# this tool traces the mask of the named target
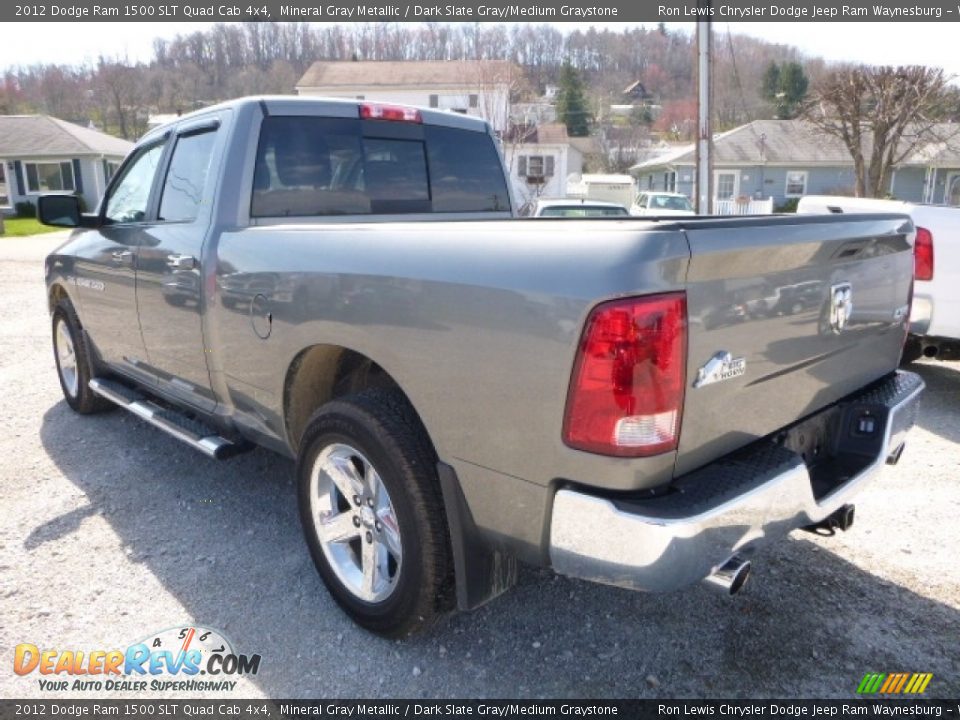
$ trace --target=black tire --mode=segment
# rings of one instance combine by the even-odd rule
[[[115,407],[110,402],[92,392],[88,384],[93,374],[93,360],[78,318],[72,305],[68,299],[63,298],[56,304],[52,317],[52,339],[58,377],[65,400],[74,411],[80,414],[91,414],[105,411]],[[59,329],[64,331],[73,348],[74,366],[72,377],[61,352],[65,346]]]
[[[302,439],[297,465],[299,509],[306,542],[320,575],[335,601],[356,623],[370,631],[388,637],[405,637],[424,630],[453,606],[453,571],[446,518],[436,470],[436,455],[418,418],[404,397],[396,391],[369,390],[327,403],[312,417]],[[357,477],[368,474],[367,461],[389,494],[390,511],[400,531],[396,535],[402,548],[402,562],[380,566],[377,560],[375,576],[391,587],[383,600],[363,600],[360,587],[352,586],[337,573],[344,573],[343,557],[359,566],[346,569],[354,574],[368,565],[361,555],[371,536],[370,514],[363,516],[365,501],[347,500],[339,490],[319,493],[312,480],[314,466],[334,452],[356,451],[358,458],[350,457]],[[334,546],[327,542],[327,552],[343,553],[339,563],[325,555],[312,502],[314,497],[336,497],[339,504],[327,517],[351,514],[359,536]],[[386,548],[388,543],[377,534],[376,541]],[[330,477],[318,472],[317,478]]]

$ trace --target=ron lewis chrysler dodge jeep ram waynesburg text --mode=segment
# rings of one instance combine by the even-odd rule
[[[69,241],[45,260],[58,377],[68,404],[81,414],[119,406],[216,459],[258,444],[296,459],[304,536],[320,574],[338,604],[361,625],[379,633],[405,636],[449,609],[475,607],[512,586],[519,561],[552,568],[559,573],[638,590],[671,591],[705,579],[732,594],[744,583],[756,548],[799,527],[850,525],[852,496],[899,455],[916,415],[922,380],[896,369],[907,332],[913,270],[913,226],[907,216],[887,214],[721,218],[516,219],[495,137],[486,123],[455,113],[351,101],[270,97],[238,100],[193,113],[146,134],[112,180],[96,214],[81,214],[74,196],[44,196],[38,208],[45,223],[76,228]],[[814,298],[795,313],[745,314],[736,309],[774,288],[800,285]]]

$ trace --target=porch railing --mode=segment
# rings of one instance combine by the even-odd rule
[[[714,200],[714,214],[723,216],[740,215],[753,215],[772,214],[774,205],[772,197],[760,200],[747,198],[738,198],[726,200]]]

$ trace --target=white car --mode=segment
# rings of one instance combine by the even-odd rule
[[[692,216],[696,214],[691,202],[685,195],[678,193],[646,191],[638,194],[630,209],[630,214],[636,216]]]
[[[617,203],[574,198],[576,199],[560,199],[538,200],[529,213],[531,217],[543,218],[548,217],[554,218],[569,217],[629,217],[630,214],[625,206]]]
[[[804,214],[893,212],[909,215],[917,229],[914,246],[915,264],[914,293],[910,316],[910,336],[904,351],[904,361],[908,362],[924,356],[950,360],[960,358],[960,208],[956,207],[918,204],[900,201],[832,196],[805,196],[799,201],[797,212]]]

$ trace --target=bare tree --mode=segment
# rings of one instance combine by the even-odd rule
[[[824,132],[841,140],[849,151],[854,163],[856,197],[880,197],[888,185],[891,171],[922,146],[932,143],[945,141],[938,131],[938,125],[947,115],[947,79],[942,70],[918,66],[889,67],[843,66],[828,72],[817,82],[804,116]]]

